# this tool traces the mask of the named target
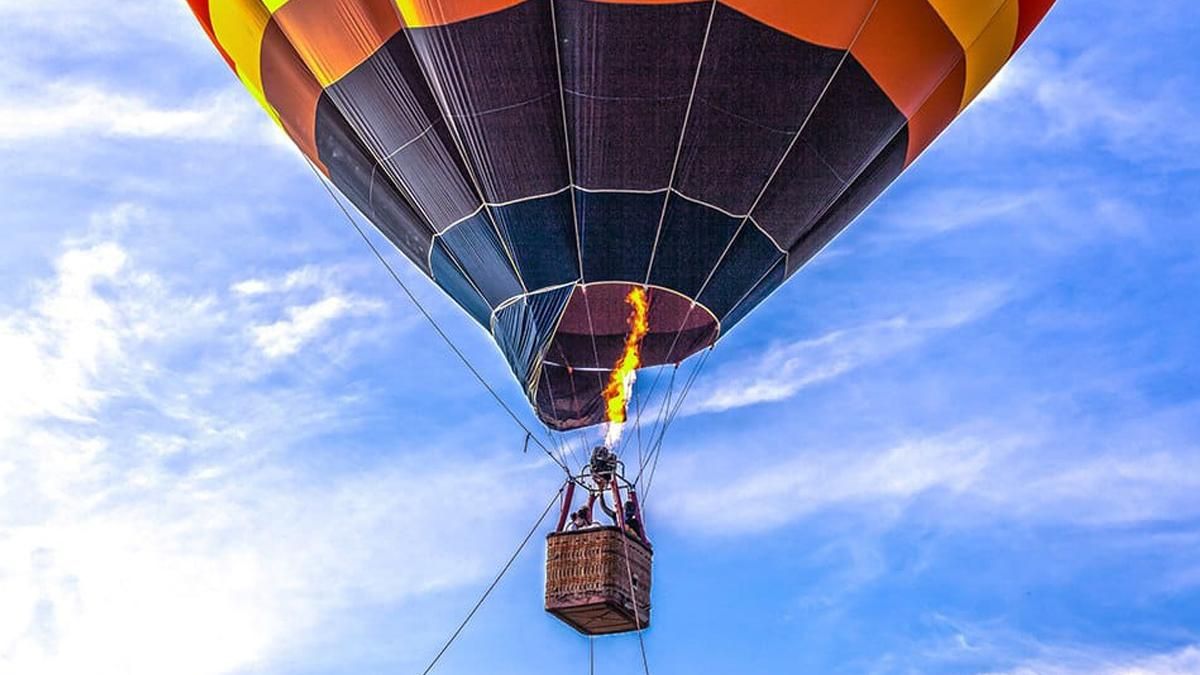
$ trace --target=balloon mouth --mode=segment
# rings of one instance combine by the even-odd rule
[[[606,403],[603,393],[615,364],[622,358],[629,329],[629,306],[625,300],[635,288],[645,288],[640,284],[625,282],[595,282],[576,287],[559,322],[558,328],[545,355],[535,397],[538,416],[549,428],[563,431],[596,425],[606,422]],[[640,369],[678,363],[712,345],[720,334],[720,324],[708,308],[673,290],[651,286],[645,289],[648,297],[647,330],[640,344]]]

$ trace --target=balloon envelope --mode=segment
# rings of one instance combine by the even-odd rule
[[[712,344],[815,255],[880,194],[978,94],[1044,17],[1054,0],[189,0],[197,18],[246,86],[310,159],[394,245],[491,333],[544,423],[559,430],[603,422],[602,390],[628,330],[625,297],[634,284],[650,289],[650,330],[643,344],[643,366],[676,363]]]

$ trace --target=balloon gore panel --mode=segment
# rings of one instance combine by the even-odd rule
[[[675,364],[713,344],[837,236],[908,167],[982,89],[1044,18],[1052,0],[363,0],[187,0],[202,27],[246,86],[315,166],[403,253],[492,335],[544,424],[563,431],[603,421],[602,391],[628,332],[625,297],[634,285],[649,289],[649,332],[643,342],[643,367]]]

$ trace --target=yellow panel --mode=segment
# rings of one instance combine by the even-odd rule
[[[967,50],[1001,8],[1006,0],[926,0],[934,8],[961,45]]]
[[[210,10],[215,36],[222,47],[236,64],[239,76],[257,99],[263,100],[260,57],[262,40],[271,14],[260,0],[210,0]]]
[[[962,108],[966,107],[983,89],[1006,63],[1013,50],[1019,22],[1019,0],[1008,0],[984,30],[967,50],[966,57],[967,72],[962,103]]]
[[[273,14],[290,0],[261,0],[268,10]]]

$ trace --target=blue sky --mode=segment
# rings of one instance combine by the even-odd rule
[[[823,673],[1164,674],[1200,672],[1200,123],[1200,75],[1193,46],[1200,15],[1194,2],[1064,1],[986,95],[850,230],[719,345],[668,439],[647,514],[657,545],[655,624],[645,638],[654,673]],[[0,672],[19,674],[327,675],[420,672],[557,487],[558,470],[534,453],[521,455],[522,436],[420,320],[207,43],[180,1],[0,0],[0,397]],[[587,642],[541,613],[541,554],[535,542],[435,672],[519,674],[586,670]],[[500,356],[485,335],[440,293],[392,255],[427,305],[513,406],[528,414]],[[623,636],[596,642],[598,665],[608,673],[638,671],[637,640]]]

